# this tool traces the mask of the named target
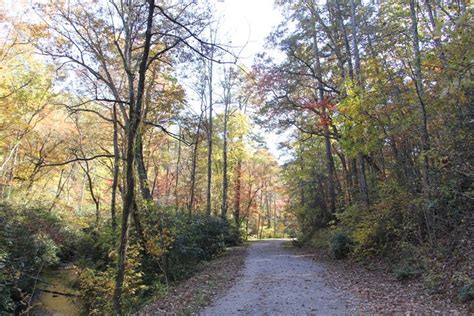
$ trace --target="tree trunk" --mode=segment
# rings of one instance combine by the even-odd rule
[[[228,208],[228,147],[227,132],[228,126],[228,116],[230,100],[231,96],[230,95],[230,82],[227,82],[228,86],[224,87],[224,103],[225,107],[224,112],[224,119],[223,142],[223,174],[222,197],[222,206],[221,217],[226,220]]]
[[[419,43],[418,29],[415,0],[410,0],[410,12],[412,23],[411,27],[414,56],[414,70],[416,90],[419,102],[422,125],[421,126],[421,136],[422,158],[422,188],[424,193],[428,195],[429,189],[429,166],[427,152],[430,148],[429,141],[429,137],[427,125],[427,114],[424,99],[424,89],[422,81],[421,62],[421,57]]]
[[[176,210],[180,209],[179,208],[179,196],[178,192],[179,178],[179,169],[181,157],[181,141],[178,140],[178,151],[176,164],[175,187],[175,202]],[[179,136],[181,136],[181,125],[179,128]]]
[[[443,50],[440,38],[441,34],[436,34],[437,30],[437,27],[435,18],[433,13],[433,9],[431,4],[431,0],[424,0],[424,2],[429,19],[432,30],[432,34],[436,49],[438,50],[438,52],[443,68],[446,69],[448,63],[446,59],[446,56]]]
[[[363,86],[361,71],[360,57],[358,43],[357,23],[356,16],[356,6],[354,0],[351,0],[351,13],[352,35],[353,49],[355,72],[355,78],[357,83],[362,90]],[[362,199],[366,205],[369,205],[369,198],[367,181],[366,177],[364,161],[363,156],[361,152],[357,153],[358,171],[358,179],[360,191]]]
[[[144,162],[143,147],[143,139],[142,135],[138,132],[136,141],[135,152],[136,157],[135,159],[137,171],[139,179],[140,190],[142,195],[142,198],[146,201],[153,201],[152,195],[149,187],[148,178],[146,167]]]
[[[116,209],[117,191],[119,174],[120,162],[120,156],[118,142],[118,128],[117,119],[118,121],[116,105],[115,103],[113,106],[113,142],[114,156],[113,179],[112,183],[111,206],[111,220],[114,237],[117,229]],[[115,237],[114,240],[115,243]]]
[[[239,158],[237,162],[236,171],[235,187],[234,198],[234,216],[235,222],[237,226],[240,226],[240,222],[241,200],[241,188],[242,166],[242,160]]]
[[[329,117],[324,100],[324,90],[322,81],[322,73],[318,43],[316,28],[316,21],[317,21],[314,4],[313,4],[312,8],[313,24],[312,22],[313,30],[313,49],[315,56],[315,71],[318,78],[317,83],[318,99],[321,106],[321,113],[323,125],[323,130],[325,146],[326,163],[326,167],[328,175],[328,181],[329,205],[331,214],[335,214],[336,210],[336,195],[334,181],[334,171],[333,167],[334,163],[333,161],[331,144],[329,130]]]
[[[97,227],[99,225],[100,217],[100,202],[98,198],[95,194],[94,191],[93,184],[93,180],[90,174],[90,169],[88,161],[85,161],[85,168],[80,162],[79,164],[86,176],[90,195],[95,205],[96,211],[96,223]]]
[[[354,73],[352,61],[352,57],[349,40],[342,16],[342,12],[341,10],[339,1],[334,1],[335,6],[336,10],[336,20],[339,27],[342,30],[347,59],[349,74],[351,80],[355,79],[354,78]]]
[[[154,11],[155,7],[154,0],[149,0],[148,12],[144,46],[139,68],[136,100],[134,90],[134,77],[130,70],[128,73],[129,95],[129,121],[127,130],[126,167],[126,190],[122,215],[122,223],[116,279],[113,297],[113,306],[114,314],[118,315],[122,314],[121,298],[123,289],[123,283],[125,275],[125,271],[128,241],[129,219],[130,214],[133,210],[135,203],[135,179],[134,170],[135,148],[139,126],[140,126],[142,106],[145,84],[145,77],[147,69],[152,36],[152,31]],[[127,51],[126,51],[128,66],[131,66],[131,45],[130,43]],[[126,28],[126,41],[130,41],[130,30]]]
[[[188,210],[191,214],[194,206],[195,194],[196,173],[197,159],[200,133],[204,111],[201,111],[201,115],[200,116],[196,133],[196,136],[194,142],[193,154],[192,159],[191,179],[190,192],[190,198],[188,206]]]
[[[209,61],[209,76],[208,80],[209,100],[209,114],[207,134],[208,146],[208,150],[207,173],[207,195],[206,214],[211,216],[211,210],[212,204],[211,206],[212,192],[212,140],[213,124],[212,119],[213,113],[213,86],[212,88],[213,82],[213,65],[212,61]],[[213,54],[211,49],[211,60]]]

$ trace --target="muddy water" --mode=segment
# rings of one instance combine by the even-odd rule
[[[55,294],[42,291],[38,291],[36,302],[37,306],[38,306],[36,315],[61,316],[65,315],[70,316],[79,315],[77,299],[73,297]],[[72,294],[76,294],[71,287],[72,282],[77,278],[77,272],[74,266],[64,266],[57,270],[48,272],[41,276],[41,279],[49,284],[39,283],[38,287],[49,291]]]

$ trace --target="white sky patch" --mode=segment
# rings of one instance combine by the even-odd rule
[[[217,0],[215,7],[217,11],[215,16],[220,17],[219,22],[223,29],[222,35],[232,40],[231,45],[235,47],[243,47],[239,62],[245,66],[250,67],[256,54],[264,50],[265,39],[281,20],[281,15],[279,11],[274,8],[274,0]]]
[[[216,14],[219,20],[219,26],[222,27],[221,36],[231,41],[230,44],[240,52],[239,64],[249,68],[251,67],[256,55],[264,50],[266,38],[276,27],[280,23],[282,16],[279,10],[274,7],[274,0],[218,0],[215,2]],[[278,160],[281,165],[290,158],[288,153],[278,149],[280,141],[288,139],[288,133],[284,133],[279,135],[273,132],[268,132],[256,125],[254,132],[263,136],[270,151]]]

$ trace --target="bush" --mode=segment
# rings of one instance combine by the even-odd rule
[[[111,264],[115,264],[115,258],[111,255],[114,251],[114,239],[118,240],[117,236],[113,235],[111,224],[108,223],[101,226],[99,231],[97,227],[87,227],[74,232],[73,237],[65,241],[62,246],[61,256],[67,260],[76,262],[79,265],[100,270],[104,270]]]
[[[58,244],[66,238],[59,218],[42,209],[19,209],[0,204],[0,314],[20,313],[28,304],[34,282],[33,276],[37,275],[42,270],[55,265],[60,261],[58,255],[60,251]]]
[[[353,244],[354,244],[351,238],[346,235],[342,233],[338,233],[330,240],[330,244],[331,248],[333,254],[336,259],[343,259],[347,257],[352,250],[353,248]]]
[[[216,217],[178,212],[170,208],[157,207],[153,205],[143,205],[140,211],[144,239],[139,238],[134,225],[130,226],[126,273],[124,283],[122,304],[125,312],[131,312],[149,297],[154,295],[170,282],[185,278],[194,272],[202,261],[209,260],[219,255],[225,251],[227,245],[235,245],[241,242],[239,228],[220,218]],[[72,237],[62,241],[61,251],[57,250],[63,257],[74,261],[80,272],[75,287],[80,296],[81,308],[84,314],[92,315],[107,314],[112,312],[111,302],[113,294],[116,271],[117,245],[112,242],[118,238],[112,232],[110,225],[104,224],[98,229],[92,226],[70,233]],[[45,256],[49,259],[52,252],[45,252]]]
[[[414,267],[410,265],[404,265],[394,270],[395,277],[400,281],[412,279],[417,277],[420,276],[420,271]]]
[[[112,301],[115,285],[116,268],[112,266],[103,271],[87,268],[83,268],[79,274],[76,286],[81,299],[81,310],[84,315],[108,315],[113,313]],[[129,314],[139,305],[141,297],[147,289],[143,279],[143,274],[140,270],[140,253],[138,247],[134,245],[128,249],[127,264],[123,286],[122,301],[122,307],[125,314]]]
[[[462,302],[466,302],[474,299],[474,283],[472,283],[464,286],[459,289],[459,297]]]
[[[198,214],[191,214],[180,212],[176,212],[172,209],[161,208],[151,205],[146,205],[143,219],[148,251],[151,255],[143,258],[142,269],[146,277],[146,284],[152,286],[156,280],[163,282],[173,281],[187,277],[194,272],[201,261],[211,259],[224,252],[227,245],[235,245],[241,242],[239,229],[220,217],[209,216]]]
[[[227,220],[227,228],[224,237],[224,241],[226,246],[231,246],[229,247],[241,245],[243,241],[242,236],[242,234],[239,227],[234,223],[229,223]]]

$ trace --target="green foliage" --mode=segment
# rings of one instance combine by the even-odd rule
[[[353,248],[353,244],[354,244],[351,238],[346,235],[342,233],[337,233],[336,235],[331,238],[330,243],[331,249],[333,254],[336,259],[343,259],[347,257],[349,255]]]
[[[67,238],[67,233],[62,229],[60,219],[42,209],[22,208],[16,208],[6,205],[0,205],[0,303],[0,313],[20,312],[22,308],[27,306],[35,280],[34,277],[44,269],[55,265],[59,262],[60,244]]]
[[[123,305],[125,311],[132,311],[149,297],[160,291],[170,282],[177,281],[191,275],[202,261],[210,260],[224,252],[227,245],[235,245],[240,243],[240,235],[238,229],[226,221],[218,217],[176,212],[173,208],[157,207],[153,205],[144,205],[142,211],[142,222],[146,243],[145,248],[133,228],[130,232],[130,245],[127,257],[127,266],[124,284]],[[96,315],[111,312],[112,308],[111,303],[115,284],[116,264],[116,253],[112,245],[113,235],[109,227],[104,227],[99,235],[98,230],[91,228],[82,231],[74,244],[77,248],[76,258],[82,267],[77,284],[77,289],[81,297],[81,306],[85,314]]]
[[[73,237],[65,241],[62,246],[62,253],[65,259],[70,261],[74,261],[81,266],[85,266],[101,270],[105,269],[108,266],[115,263],[114,250],[114,238],[118,238],[113,233],[111,225],[108,223],[98,228],[93,226],[82,228],[71,233]]]
[[[150,253],[154,255],[146,259],[146,264],[144,268],[147,272],[147,276],[154,275],[158,276],[163,273],[167,280],[175,280],[184,277],[193,271],[196,264],[203,260],[210,260],[224,251],[226,246],[226,240],[228,244],[235,244],[239,242],[239,234],[232,230],[228,222],[217,217],[195,214],[177,213],[171,210],[160,209],[155,207],[148,207],[145,213],[144,223],[147,228],[146,234],[148,241],[147,245]]]
[[[237,226],[234,221],[230,222],[226,221],[227,228],[224,235],[224,242],[226,246],[231,246],[229,247],[241,245],[243,241],[242,237],[242,233],[240,229],[241,228]]]
[[[474,283],[469,284],[465,285],[459,289],[459,297],[462,302],[465,302],[470,301],[474,299]]]
[[[394,270],[395,277],[400,281],[412,279],[418,277],[420,274],[420,270],[410,265],[406,265],[399,267]]]
[[[359,257],[370,257],[376,255],[385,255],[389,256],[398,254],[409,243],[419,242],[419,229],[422,224],[422,209],[419,204],[420,200],[416,198],[413,194],[402,189],[394,183],[387,182],[380,186],[378,191],[379,199],[370,208],[360,203],[355,203],[347,207],[344,211],[337,214],[340,229],[348,232],[355,243],[354,250],[355,255]]]
[[[83,268],[80,272],[76,286],[80,296],[81,308],[83,313],[89,315],[103,315],[112,313],[112,298],[114,290],[116,270],[113,264],[103,271],[89,268]],[[128,251],[126,272],[123,287],[123,298],[122,302],[124,311],[128,313],[132,311],[139,305],[141,298],[148,288],[144,283],[143,277],[143,273],[140,268],[141,266],[141,256],[138,246],[131,246]]]

